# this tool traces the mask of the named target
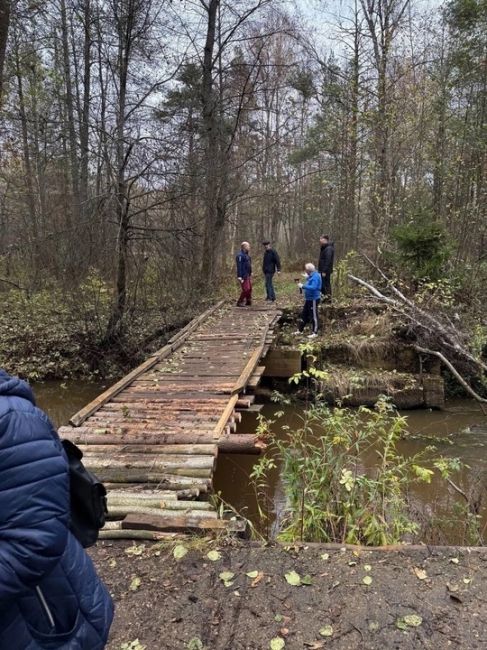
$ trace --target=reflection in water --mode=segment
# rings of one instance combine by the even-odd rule
[[[93,383],[70,381],[64,382],[52,381],[32,385],[36,398],[38,406],[46,412],[55,426],[58,427],[68,424],[70,417],[100,394],[108,385],[94,382]]]
[[[481,471],[487,471],[487,420],[476,403],[468,400],[449,401],[444,411],[417,410],[401,412],[407,417],[411,436],[398,444],[398,451],[407,456],[420,452],[425,446],[434,444],[437,450],[436,455],[459,458],[470,467],[464,469],[458,479],[460,486],[467,491],[470,479]],[[220,491],[224,500],[255,523],[258,521],[256,499],[248,476],[257,457],[238,455],[227,455],[220,458],[215,477],[215,490]],[[284,411],[284,415],[272,426],[273,433],[283,439],[287,433],[283,427],[300,428],[302,421],[303,407],[298,404],[290,407],[284,407],[268,404],[262,409],[262,415],[270,419],[277,410]],[[422,510],[428,512],[429,506],[434,503],[444,503],[447,496],[444,482],[436,477],[429,485],[424,483],[413,486],[411,494]],[[278,468],[270,474],[269,497],[271,503],[273,530],[277,527],[280,514],[284,506],[284,491]],[[254,432],[256,425],[256,418],[248,414],[243,419],[237,431],[244,433]],[[370,467],[374,465],[376,457],[373,450],[363,458],[365,466]]]
[[[459,458],[470,467],[464,470],[459,480],[461,487],[468,490],[469,480],[478,472],[487,470],[487,419],[482,413],[478,404],[469,400],[448,401],[445,411],[418,410],[402,412],[407,417],[411,435],[399,444],[399,451],[406,455],[412,455],[424,449],[425,445],[434,443],[438,454]],[[240,513],[254,522],[258,521],[255,495],[249,481],[249,475],[256,460],[256,456],[228,454],[220,457],[214,481],[215,491],[221,492],[222,498]],[[56,426],[66,424],[72,415],[101,393],[107,386],[103,384],[75,382],[47,382],[33,386],[39,406],[46,411]],[[277,436],[285,437],[285,426],[296,429],[301,426],[303,407],[298,404],[286,407],[270,404],[263,406],[262,415],[272,420],[277,409],[285,414],[271,427]],[[415,498],[425,508],[432,503],[444,500],[446,495],[444,483],[438,479],[429,484],[416,485],[412,491]],[[284,492],[278,468],[270,474],[269,497],[272,523],[274,528],[284,504]],[[238,427],[238,433],[252,433],[256,430],[257,422],[256,414],[246,413]],[[375,457],[372,451],[363,461],[366,466],[373,466]]]

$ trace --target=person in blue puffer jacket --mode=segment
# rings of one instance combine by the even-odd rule
[[[311,262],[305,265],[306,279],[305,283],[299,283],[300,290],[304,291],[305,300],[299,324],[299,329],[294,333],[297,335],[301,334],[308,323],[312,324],[312,333],[307,337],[311,339],[318,337],[319,323],[319,315],[318,308],[320,303],[322,283],[321,275],[316,271],[315,266]]]
[[[36,407],[32,390],[26,383],[0,369],[0,650],[100,650],[105,647],[113,615],[113,605],[109,594],[96,573],[91,560],[68,528],[70,506],[68,465],[61,442],[46,415]]]
[[[252,267],[250,253],[250,245],[247,241],[241,243],[241,249],[236,257],[237,277],[240,284],[241,293],[237,303],[238,307],[250,306],[252,303]]]

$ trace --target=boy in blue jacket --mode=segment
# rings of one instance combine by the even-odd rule
[[[321,296],[322,280],[321,275],[316,271],[315,266],[311,263],[306,263],[305,268],[307,279],[305,283],[298,283],[299,288],[304,291],[305,300],[299,324],[299,329],[295,334],[300,335],[304,330],[305,326],[310,322],[312,326],[312,333],[307,337],[311,339],[318,337],[319,321],[318,308]]]

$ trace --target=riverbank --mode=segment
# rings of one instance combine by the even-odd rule
[[[310,545],[286,547],[236,543],[220,544],[203,539],[168,543],[136,545],[126,542],[100,544],[90,552],[115,601],[117,611],[107,650],[203,650],[264,650],[270,648],[300,649],[305,648],[360,649],[395,648],[455,648],[466,650],[485,648],[487,643],[487,621],[485,617],[487,598],[487,549],[405,547],[395,550],[343,549],[337,546]],[[173,556],[186,552],[179,561]]]
[[[157,307],[153,304],[132,308],[126,320],[124,334],[107,344],[105,337],[111,306],[110,294],[106,285],[96,278],[81,287],[78,294],[67,294],[55,289],[46,289],[30,296],[21,291],[13,290],[2,294],[2,311],[0,315],[0,367],[31,382],[54,380],[88,380],[93,381],[112,380],[125,374],[140,363],[153,352],[163,346],[172,335],[208,306],[203,300],[192,300],[178,301],[177,296],[168,296],[163,303],[164,307]]]
[[[112,307],[112,293],[109,284],[95,274],[91,275],[77,289],[70,292],[50,286],[29,295],[25,290],[11,289],[0,294],[3,308],[0,314],[0,367],[31,382],[81,380],[97,382],[119,378],[144,361],[151,353],[165,345],[168,339],[194,318],[221,299],[232,300],[237,297],[237,286],[232,274],[224,276],[214,292],[205,294],[183,291],[178,284],[152,289],[135,305],[131,305],[127,310],[123,334],[108,343],[105,338]],[[278,285],[280,306],[293,304],[298,295],[292,274],[283,274]],[[254,294],[257,301],[263,301],[264,291],[262,278],[256,280]]]

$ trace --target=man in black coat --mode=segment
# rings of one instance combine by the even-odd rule
[[[263,243],[265,250],[263,260],[263,272],[265,277],[266,297],[266,301],[270,301],[274,302],[276,299],[273,283],[273,277],[276,271],[280,273],[281,269],[281,265],[279,256],[275,250],[271,246],[270,241],[264,241]]]
[[[322,235],[320,238],[320,245],[321,245],[318,268],[322,278],[322,286],[321,290],[324,301],[331,301],[332,294],[331,287],[331,274],[333,273],[334,253],[334,245],[330,240],[329,235]]]

